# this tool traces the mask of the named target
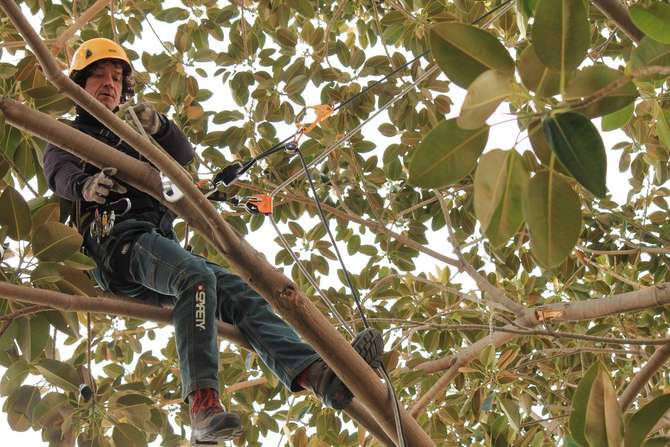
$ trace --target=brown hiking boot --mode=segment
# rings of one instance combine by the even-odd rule
[[[329,407],[339,410],[346,408],[352,400],[353,396],[351,392],[329,367],[323,360],[319,359],[313,363],[302,372],[298,379],[298,384],[304,388],[312,391]],[[368,328],[358,334],[352,343],[352,346],[357,352],[371,367],[376,368],[381,366],[381,357],[383,353],[383,340],[380,332],[372,328]]]
[[[236,413],[228,412],[223,408],[220,402],[218,392],[211,388],[205,388],[194,392],[189,395],[190,412],[192,431],[191,442],[193,446],[206,445],[216,445],[221,440],[229,440],[242,433],[240,418]]]

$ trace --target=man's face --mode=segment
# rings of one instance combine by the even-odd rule
[[[109,61],[104,61],[97,64],[90,75],[86,80],[84,89],[104,105],[110,110],[116,109],[120,103],[123,84],[123,70],[120,64]]]

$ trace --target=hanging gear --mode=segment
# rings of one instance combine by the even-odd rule
[[[130,61],[125,51],[121,46],[112,40],[104,38],[94,38],[82,43],[75,52],[70,65],[69,72],[71,77],[76,72],[84,69],[90,65],[100,60],[107,59],[114,59],[124,62],[129,70],[131,69]]]
[[[111,203],[96,207],[93,214],[93,219],[90,226],[90,235],[95,238],[98,243],[103,239],[109,236],[115,224],[117,216],[122,216],[129,212],[132,207],[131,199],[123,198]]]

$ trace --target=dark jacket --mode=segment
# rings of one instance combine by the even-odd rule
[[[82,195],[83,184],[88,177],[101,171],[94,166],[86,163],[76,156],[49,143],[44,154],[44,170],[47,182],[51,190],[55,192],[58,197],[71,201],[81,201],[81,209],[82,213],[98,205],[94,202],[84,202]],[[186,165],[193,159],[194,149],[185,136],[174,123],[161,116],[162,127],[153,137],[180,165]],[[101,141],[137,159],[143,159],[137,152],[103,125],[95,117],[82,110],[71,125]],[[147,194],[124,184],[128,189],[128,193],[122,195],[112,192],[109,196],[107,201],[111,203],[123,197],[127,197],[141,205],[133,209],[128,217],[134,217],[141,212],[159,208],[161,204]]]
[[[92,217],[94,208],[100,206],[96,203],[84,201],[82,195],[83,184],[88,177],[99,172],[98,168],[85,162],[76,156],[52,144],[47,144],[44,157],[44,170],[48,185],[59,198],[72,202],[71,220],[75,221],[76,205],[82,220],[76,224],[84,237],[84,247],[87,254],[95,259],[98,267],[94,273],[99,284],[106,290],[114,290],[113,284],[123,278],[118,278],[118,272],[124,271],[123,266],[118,264],[121,247],[145,232],[156,231],[163,233],[171,233],[171,226],[174,215],[148,194],[124,184],[129,191],[123,195],[111,191],[106,203],[112,203],[122,198],[129,198],[132,204],[130,212],[117,218],[110,236],[100,242],[93,237],[88,230]],[[187,165],[193,158],[195,153],[194,149],[185,136],[174,123],[161,115],[162,126],[153,137],[180,165]],[[71,125],[110,146],[142,161],[141,155],[103,125],[93,116],[81,109]]]

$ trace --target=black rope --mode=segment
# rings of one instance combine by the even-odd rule
[[[330,229],[321,206],[317,191],[302,152],[297,147],[295,151],[298,154],[314,198],[321,221],[325,228],[333,246],[340,264],[344,272],[348,285],[352,292],[353,297],[357,307],[365,328],[369,328],[370,327],[362,307],[359,295],[348,270],[345,265],[339,249]]]
[[[349,104],[359,97],[363,95],[373,88],[389,79],[389,78],[397,73],[415,62],[429,53],[429,50],[427,50],[422,53],[411,60],[405,63],[380,79],[375,81],[370,85],[364,88],[359,92],[355,94],[350,97],[333,109],[333,113],[334,112],[343,107]]]
[[[512,1],[513,0],[506,0],[500,4],[478,18],[474,21],[471,23],[474,25],[478,24],[480,21],[499,10],[501,8]]]

